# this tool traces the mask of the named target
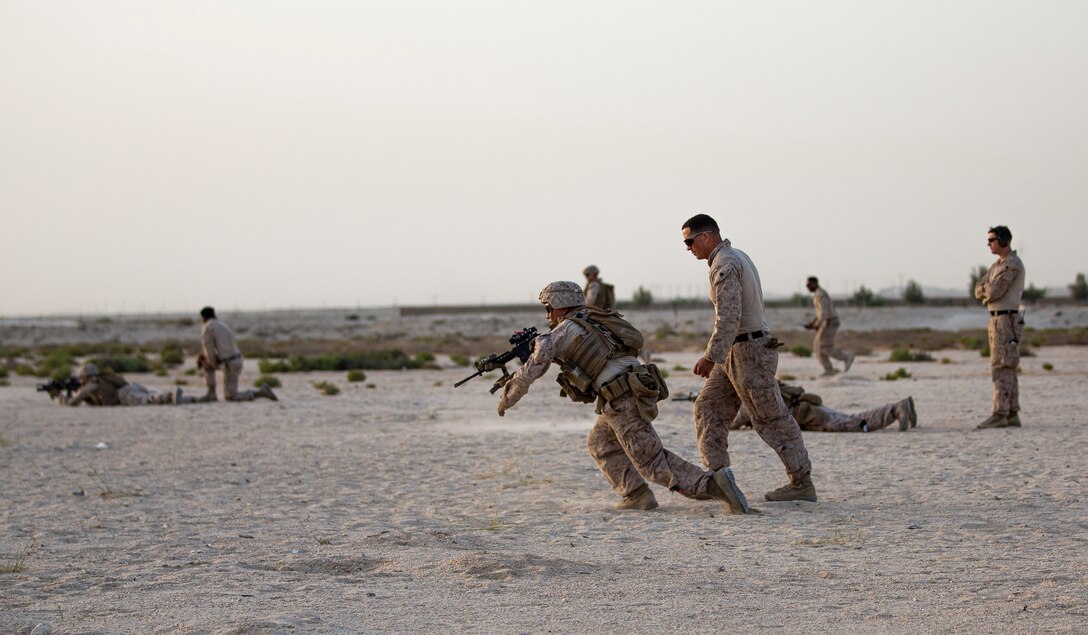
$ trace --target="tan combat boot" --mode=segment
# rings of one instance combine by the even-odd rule
[[[1021,423],[1018,411],[1013,411],[1007,418],[1008,427],[1021,427]]]
[[[899,431],[905,431],[910,427],[915,427],[917,419],[912,397],[900,401],[895,407],[895,412],[899,425]]]
[[[848,357],[845,361],[845,365],[844,372],[848,372],[851,368],[855,360],[855,355],[851,353],[848,353]]]
[[[714,472],[713,478],[707,483],[707,491],[711,497],[722,502],[724,508],[735,514],[749,514],[749,506],[743,493],[736,484],[732,471],[727,467],[723,467]]]
[[[789,501],[800,500],[812,502],[817,502],[817,496],[816,491],[810,475],[806,475],[801,480],[796,483],[791,483],[764,494],[767,501]]]
[[[630,494],[622,498],[614,507],[619,510],[637,510],[646,511],[656,509],[659,505],[651,489],[644,483]]]
[[[1008,419],[1004,416],[995,414],[990,417],[978,425],[977,429],[1004,428],[1009,426]]]
[[[258,391],[257,390],[256,396],[260,397],[264,397],[269,399],[273,401],[278,401],[277,397],[268,385],[262,385]]]

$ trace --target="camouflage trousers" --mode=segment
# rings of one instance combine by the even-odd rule
[[[648,480],[689,497],[703,499],[708,498],[707,483],[713,475],[664,448],[651,422],[645,421],[640,415],[635,396],[630,391],[605,405],[588,437],[587,443],[590,454],[615,492],[622,496],[631,494]]]
[[[230,401],[253,401],[256,395],[255,391],[251,390],[238,391],[239,381],[243,366],[243,359],[239,357],[224,364],[224,384],[225,400]],[[208,394],[216,395],[216,369],[208,365],[205,369],[205,378]]]
[[[814,339],[814,352],[817,356],[822,367],[827,371],[833,370],[830,358],[845,362],[850,357],[843,351],[835,347],[835,338],[840,325],[838,318],[831,318],[822,322],[817,329]]]
[[[778,361],[778,351],[767,347],[767,338],[737,343],[731,347],[725,363],[715,365],[695,401],[694,414],[696,440],[705,465],[712,470],[731,465],[728,449],[728,430],[742,404],[749,414],[753,428],[763,441],[777,453],[792,481],[796,482],[811,472],[811,465],[798,423],[788,411],[775,378]]]
[[[822,421],[818,426],[811,426],[802,424],[804,430],[832,432],[864,432],[863,424],[870,432],[884,428],[897,420],[896,403],[890,403],[879,407],[852,414],[843,413],[821,405],[804,404],[809,407],[820,411],[822,416],[814,418]],[[799,422],[803,417],[797,416]]]
[[[141,405],[164,405],[173,403],[173,393],[159,393],[150,390],[139,384],[129,383],[118,390],[118,398],[121,404],[126,406]]]
[[[994,392],[992,413],[996,415],[1007,416],[1020,410],[1017,371],[1020,359],[1019,343],[1022,337],[1024,326],[1018,313],[990,317],[988,325],[988,337],[990,350],[991,374],[994,385]]]

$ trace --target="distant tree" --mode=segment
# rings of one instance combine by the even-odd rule
[[[1069,286],[1073,298],[1078,301],[1083,302],[1088,301],[1088,281],[1086,278],[1084,273],[1078,273],[1076,276],[1075,282]]]
[[[855,305],[860,307],[875,306],[882,306],[884,303],[884,299],[876,295],[869,289],[862,284],[851,298],[851,302]]]
[[[651,292],[647,289],[641,286],[639,286],[633,295],[632,301],[635,307],[650,307],[653,303],[653,297]]]
[[[903,299],[910,304],[923,304],[927,301],[920,285],[914,280],[909,280],[906,285],[903,292]]]
[[[1044,298],[1047,292],[1047,288],[1040,289],[1035,287],[1032,282],[1022,293],[1022,300],[1029,304],[1035,304]]]
[[[975,300],[975,288],[978,282],[984,278],[985,278],[988,273],[988,268],[983,265],[978,265],[977,268],[972,270],[970,274],[970,281],[968,291],[968,297]],[[981,305],[982,301],[977,300]]]
[[[794,293],[790,299],[790,303],[797,306],[804,307],[811,306],[812,302],[811,297],[804,294],[798,293]]]

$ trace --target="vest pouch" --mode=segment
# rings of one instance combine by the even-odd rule
[[[657,387],[658,392],[657,401],[661,401],[666,399],[669,397],[670,393],[664,378],[656,364],[651,363],[644,366],[645,371],[651,376]]]
[[[561,371],[555,381],[561,386],[560,395],[569,398],[576,403],[593,403],[598,398],[592,386],[588,381],[584,381],[584,376],[574,368],[574,372],[566,370]]]

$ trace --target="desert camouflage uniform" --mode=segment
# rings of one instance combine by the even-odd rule
[[[112,373],[103,373],[84,384],[74,395],[67,399],[61,398],[63,404],[71,406],[77,406],[82,403],[101,406],[123,405],[127,406],[138,405],[165,405],[173,403],[174,393],[156,393],[139,384],[129,383],[120,376]]]
[[[587,443],[590,454],[616,493],[626,497],[645,484],[646,479],[692,498],[708,499],[707,484],[713,475],[664,448],[652,424],[657,414],[656,398],[639,398],[634,391],[630,391],[607,403],[599,398],[597,407],[598,419],[588,437]],[[553,361],[563,362],[566,352],[574,346],[576,337],[586,333],[581,325],[565,319],[551,332],[536,339],[535,350],[528,362],[518,369],[504,388],[499,407],[506,409],[517,403],[528,391],[530,384],[544,375]],[[625,356],[610,360],[604,369],[592,382],[596,390],[615,377],[641,367],[636,357]]]
[[[225,400],[230,401],[253,401],[256,395],[255,391],[251,390],[238,391],[238,385],[243,366],[243,359],[234,335],[230,329],[216,318],[212,318],[203,325],[201,334],[203,354],[206,360],[204,368],[205,379],[209,395],[216,395],[216,369],[222,364],[224,368],[224,380]]]
[[[776,341],[768,335],[757,339],[735,342],[737,335],[767,331],[758,272],[748,255],[731,247],[729,239],[723,239],[707,259],[710,270],[710,297],[715,307],[715,326],[703,357],[715,364],[695,402],[694,413],[696,439],[705,465],[713,470],[732,464],[728,453],[728,428],[743,404],[752,416],[753,427],[762,440],[777,453],[793,483],[797,483],[811,472],[811,464],[797,423],[786,408],[775,377],[779,355],[773,346]]]
[[[1017,370],[1020,359],[1019,343],[1023,335],[1024,323],[1019,311],[1025,280],[1025,267],[1014,249],[1006,257],[995,262],[988,271],[986,276],[977,283],[974,293],[977,299],[984,301],[991,314],[988,325],[988,334],[992,379],[995,387],[992,414],[1000,416],[1009,416],[1020,411]],[[994,312],[1002,312],[999,316]]]
[[[603,289],[601,281],[597,279],[587,283],[584,291],[586,299],[586,306],[601,308],[605,308]]]
[[[818,359],[825,371],[834,372],[830,358],[845,362],[849,359],[849,355],[840,349],[835,347],[835,338],[840,325],[840,320],[829,295],[822,287],[818,287],[813,294],[813,305],[817,314],[811,323],[816,329],[813,346]]]
[[[897,404],[893,403],[851,414],[836,411],[824,405],[818,396],[807,393],[800,387],[780,384],[781,391],[790,411],[802,430],[809,431],[836,432],[870,432],[882,429],[899,420],[900,413],[897,409]],[[751,425],[751,420],[746,410],[742,407],[730,429],[736,429]]]

